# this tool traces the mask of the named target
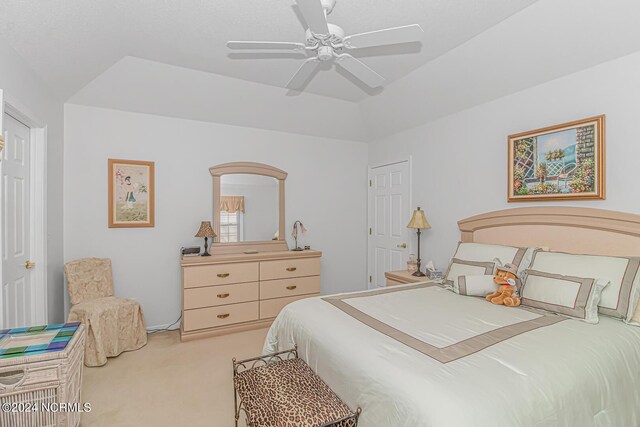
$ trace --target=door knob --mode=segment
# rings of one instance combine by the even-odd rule
[[[27,269],[31,269],[35,268],[36,264],[35,262],[30,262],[32,261],[28,260],[25,263],[25,268]]]
[[[403,248],[403,249],[407,248],[407,244],[403,242],[402,244],[398,244],[397,247],[399,248]]]

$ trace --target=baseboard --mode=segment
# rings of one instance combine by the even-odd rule
[[[159,330],[164,330],[172,326],[171,329],[167,329],[172,331],[174,330],[178,330],[180,327],[180,322],[177,323],[173,324],[174,323],[168,324],[164,324],[151,326],[147,326],[146,330],[148,333],[151,332]]]

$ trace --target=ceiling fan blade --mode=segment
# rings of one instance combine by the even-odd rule
[[[296,90],[301,89],[306,82],[312,74],[320,62],[319,59],[314,57],[306,60],[287,84],[286,86],[287,88]]]
[[[357,34],[345,37],[343,41],[346,48],[363,48],[395,44],[421,41],[424,33],[421,27],[417,24],[393,28]]]
[[[336,56],[336,63],[360,80],[369,86],[373,88],[381,86],[385,81],[384,77],[381,76],[362,62],[349,54],[342,54]]]
[[[290,42],[274,42],[252,41],[230,41],[226,43],[227,47],[231,49],[250,49],[254,50],[263,49],[288,50],[304,50],[306,46],[302,43]]]
[[[295,0],[308,26],[312,33],[320,35],[328,35],[329,31],[325,12],[320,1],[321,0]]]

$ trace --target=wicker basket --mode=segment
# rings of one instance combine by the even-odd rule
[[[6,359],[0,359],[0,405],[9,404],[13,407],[28,408],[37,403],[40,410],[42,404],[51,405],[56,409],[56,404],[77,404],[80,409],[82,404],[80,400],[83,368],[85,333],[84,325],[80,326],[64,350],[56,352],[18,357]],[[9,412],[0,410],[0,426],[23,427],[75,427],[79,425],[81,415],[81,411],[75,410],[56,410],[51,411]]]

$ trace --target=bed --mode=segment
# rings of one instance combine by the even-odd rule
[[[617,319],[605,316],[595,325],[536,309],[495,306],[475,297],[461,296],[433,283],[421,283],[303,300],[286,306],[272,325],[265,343],[264,353],[298,346],[299,354],[350,407],[363,407],[360,425],[364,427],[414,426],[445,427],[480,426],[608,426],[635,427],[640,425],[640,327],[628,325]],[[484,214],[458,222],[462,241],[509,245],[546,247],[552,250],[611,256],[640,256],[640,216],[596,209],[543,207],[512,209]]]

